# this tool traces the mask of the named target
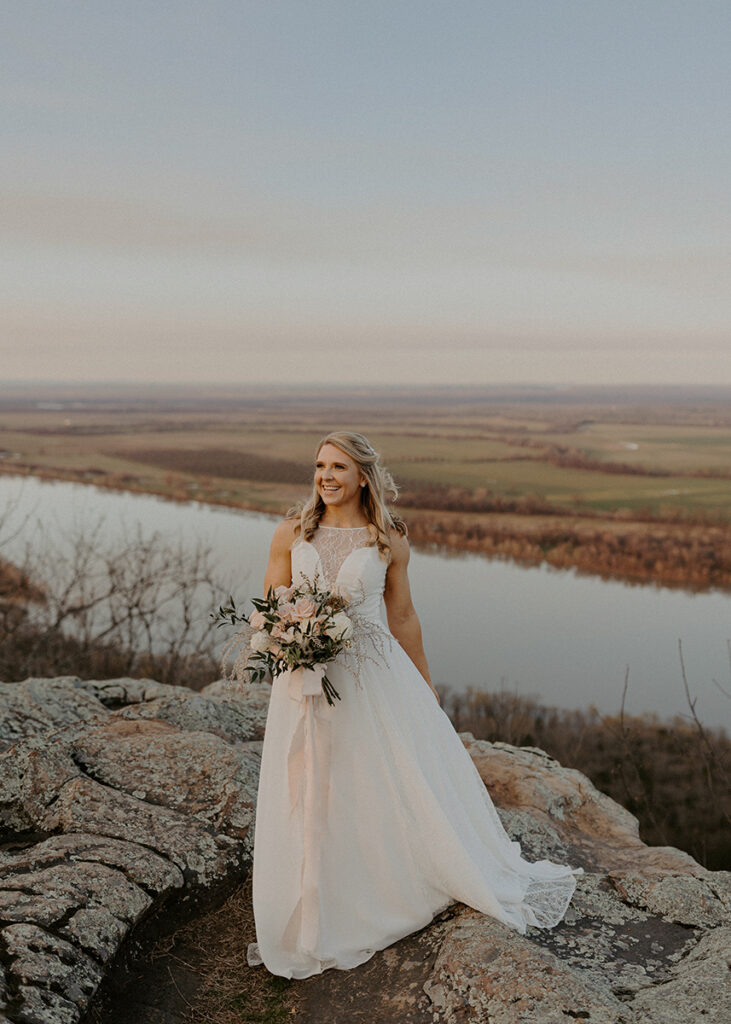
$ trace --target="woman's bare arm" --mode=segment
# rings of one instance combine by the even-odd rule
[[[291,559],[290,547],[295,537],[295,527],[297,520],[291,519],[285,519],[278,524],[274,532],[271,544],[268,563],[264,580],[264,595],[268,592],[269,587],[275,588],[280,585],[289,586],[292,580]]]
[[[412,601],[407,571],[407,567],[410,556],[410,549],[406,538],[392,530],[391,543],[391,560],[387,571],[384,595],[390,631],[412,660],[428,684],[440,704],[439,696],[432,683],[424,650],[420,623]]]

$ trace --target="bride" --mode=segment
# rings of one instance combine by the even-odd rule
[[[458,900],[525,934],[527,927],[552,928],[563,918],[582,870],[542,860],[532,864],[521,857],[520,844],[509,838],[474,764],[444,711],[431,681],[408,580],[409,549],[406,524],[386,503],[386,496],[397,497],[394,481],[363,434],[336,430],[318,443],[311,496],[293,508],[274,530],[264,588],[293,585],[320,572],[328,585],[357,601],[357,611],[370,622],[381,653],[349,665],[347,649],[327,668],[327,674],[341,698],[330,707],[324,695],[303,694],[298,672],[285,672],[273,680],[263,745],[254,835],[253,902],[257,941],[248,945],[247,962],[288,978],[304,978],[331,968],[350,969],[369,960],[374,953],[428,924],[436,914]],[[456,622],[459,612],[445,594],[445,614]]]

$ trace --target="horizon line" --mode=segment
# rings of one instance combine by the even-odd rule
[[[377,381],[355,382],[351,380],[319,381],[297,381],[285,382],[274,380],[250,381],[150,380],[142,380],[130,378],[100,378],[89,380],[78,379],[0,378],[0,386],[15,387],[43,386],[48,387],[152,387],[212,389],[271,388],[304,390],[329,389],[372,390],[407,389],[416,391],[435,390],[494,389],[525,388],[544,391],[571,388],[612,390],[655,389],[687,390],[692,389],[731,389],[731,382],[706,381],[696,382],[666,382],[635,380],[631,382],[569,381],[551,382],[519,381],[481,382],[469,381],[449,382]]]

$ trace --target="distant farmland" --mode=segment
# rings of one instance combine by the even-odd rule
[[[731,392],[717,390],[627,389],[620,390],[515,388],[295,390],[262,388],[158,389],[141,402],[122,387],[99,390],[62,388],[0,394],[0,470],[48,476],[279,513],[309,493],[317,440],[333,428],[355,429],[365,433],[380,452],[401,491],[398,503],[415,543],[432,543],[622,576],[698,586],[731,586]]]
[[[273,459],[250,452],[214,448],[194,449],[157,448],[149,450],[120,450],[114,453],[115,457],[127,458],[132,461],[195,476],[207,476],[225,479],[247,480],[261,482],[275,482],[307,486],[311,482],[312,474],[309,466],[302,462],[294,462],[283,459]]]

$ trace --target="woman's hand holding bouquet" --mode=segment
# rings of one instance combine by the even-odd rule
[[[248,615],[239,613],[231,595],[228,604],[210,615],[218,625],[245,623],[225,647],[221,657],[226,678],[242,681],[261,681],[269,672],[273,678],[285,671],[300,668],[312,668],[332,662],[342,650],[353,646],[356,616],[347,614],[346,596],[336,588],[332,590],[319,586],[317,574],[313,582],[308,579],[298,585],[270,587],[265,598],[251,598],[255,610]],[[322,687],[329,704],[340,697],[327,676],[322,676]],[[241,649],[233,664],[232,675],[225,672],[226,660],[232,650],[237,647]]]

